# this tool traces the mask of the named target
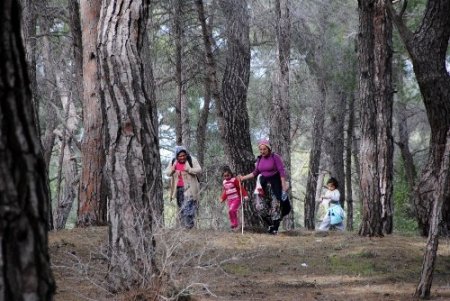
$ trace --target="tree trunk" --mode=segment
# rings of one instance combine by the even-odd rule
[[[57,204],[54,216],[54,226],[56,230],[64,229],[75,198],[76,198],[77,166],[76,158],[73,149],[73,135],[77,128],[78,119],[76,113],[76,109],[72,99],[66,86],[61,79],[61,74],[57,78],[57,84],[65,114],[63,122],[63,129],[60,136],[61,142],[58,170],[57,197]],[[61,197],[61,189],[63,193]]]
[[[124,0],[119,3],[115,1],[103,1],[99,27],[100,31],[98,44],[99,68],[101,83],[102,98],[106,112],[106,163],[105,170],[108,181],[108,210],[110,254],[109,263],[110,267],[109,282],[113,290],[130,289],[134,287],[149,287],[156,268],[154,263],[155,247],[152,234],[154,217],[151,204],[162,201],[162,190],[161,167],[159,152],[158,130],[155,99],[148,97],[154,95],[153,91],[147,91],[148,87],[145,65],[142,55],[146,32],[146,24],[149,1],[140,1]]]
[[[353,231],[353,201],[352,178],[352,150],[354,126],[354,116],[355,118],[354,109],[355,98],[352,96],[348,103],[348,112],[349,112],[347,128],[346,146],[345,153],[345,175],[346,179],[345,183],[346,185],[346,197],[347,201],[346,216],[346,227],[347,231]]]
[[[430,227],[430,219],[434,201],[435,182],[443,160],[444,147],[447,132],[450,128],[450,76],[446,68],[446,56],[450,34],[450,2],[445,0],[427,1],[422,21],[417,30],[413,33],[402,23],[401,16],[397,16],[393,8],[389,5],[389,11],[393,18],[402,39],[411,58],[415,75],[422,95],[431,129],[430,150],[427,162],[416,184],[416,190],[414,202],[419,225],[422,235],[427,235]],[[450,194],[445,196],[442,215],[442,230],[450,234]]]
[[[82,40],[82,36],[80,16],[80,9],[79,0],[68,0],[69,21],[70,29],[72,36],[72,48],[74,60],[73,65],[74,82],[75,88],[72,88],[73,94],[72,99],[74,99],[73,104],[81,104],[81,100],[83,93],[83,59]]]
[[[278,52],[277,61],[277,68],[273,82],[273,90],[272,105],[270,127],[270,139],[273,149],[281,155],[284,161],[287,174],[287,179],[290,179],[291,171],[291,158],[290,144],[291,140],[290,108],[289,85],[290,43],[290,27],[289,0],[278,0],[275,2],[276,22],[276,26],[277,48]],[[283,225],[286,230],[294,229],[293,209],[290,213],[283,221]]]
[[[331,176],[337,179],[339,186],[341,206],[344,208],[344,203],[346,198],[345,189],[346,180],[344,170],[344,129],[345,119],[346,97],[343,92],[332,93],[334,97],[330,97],[329,105],[327,106],[333,108],[329,110],[330,121],[329,130],[327,130],[329,137],[326,141],[326,150],[330,156],[329,169]]]
[[[224,144],[224,150],[232,169],[239,174],[246,174],[254,170],[254,165],[255,161],[253,156],[251,144],[248,113],[246,104],[250,70],[250,63],[249,18],[247,5],[247,1],[239,0],[218,0],[224,14],[226,21],[225,37],[227,42],[227,47],[225,55],[226,60],[222,83],[222,90],[220,111],[218,115],[221,132],[222,140]],[[244,214],[247,225],[253,228],[258,228],[262,226],[261,222],[250,201],[244,204]],[[245,182],[248,191],[253,191],[254,187],[254,182]]]
[[[77,225],[83,227],[97,225],[105,225],[107,220],[107,207],[106,190],[104,176],[105,154],[103,139],[104,133],[104,111],[101,105],[99,86],[100,87],[97,63],[97,26],[99,21],[101,4],[102,0],[82,0],[80,3],[82,27],[83,72],[83,115],[84,135],[82,140],[81,153],[82,168],[81,170]]]
[[[392,27],[390,19],[386,12],[386,0],[376,0],[372,1],[359,2],[360,25],[359,46],[360,78],[361,124],[361,157],[360,168],[361,174],[360,185],[363,203],[362,221],[359,233],[360,235],[377,236],[392,232],[392,215],[393,211],[392,190],[393,157],[392,126],[392,90],[391,85],[392,63]]]
[[[0,221],[1,225],[0,242],[0,299],[11,301],[34,300],[52,300],[55,289],[55,285],[49,262],[47,230],[49,222],[49,190],[46,169],[36,127],[34,123],[33,105],[25,59],[25,53],[20,30],[20,6],[17,0],[5,0],[0,2],[0,33],[4,39],[0,45],[0,86],[0,167]]]
[[[21,0],[22,12],[22,32],[24,40],[25,46],[25,52],[26,56],[28,73],[30,80],[30,85],[32,93],[33,105],[33,112],[36,126],[38,131],[38,135],[40,135],[39,124],[39,103],[37,95],[38,88],[37,85],[36,66],[37,32],[36,30],[37,26],[37,11],[39,2],[32,0]]]
[[[189,135],[189,123],[188,100],[186,93],[186,82],[184,74],[185,72],[182,59],[183,53],[184,39],[183,4],[183,0],[175,0],[174,7],[174,22],[175,44],[175,66],[176,72],[175,76],[177,88],[177,95],[175,107],[176,111],[176,139],[177,145],[183,145],[188,148],[190,143]]]
[[[320,94],[321,92],[320,100],[314,104],[314,114],[312,138],[312,146],[309,159],[309,172],[306,187],[304,214],[304,224],[306,229],[311,230],[315,230],[315,207],[316,199],[315,197],[320,164],[321,150],[322,142],[324,134],[325,113],[324,110],[326,103],[326,85],[324,81],[320,79],[318,79]]]
[[[196,0],[195,3],[196,4],[199,21],[202,29],[202,36],[204,44],[206,70],[205,81],[205,95],[204,106],[200,115],[197,128],[197,135],[198,159],[200,166],[204,166],[204,155],[206,151],[205,139],[206,135],[206,128],[209,114],[211,98],[215,99],[217,106],[221,105],[219,87],[217,76],[217,70],[212,48],[214,43],[210,28],[207,24],[203,1],[201,0]]]
[[[424,254],[421,274],[419,283],[416,289],[415,295],[421,298],[429,298],[430,294],[438,247],[439,241],[439,233],[440,231],[439,224],[442,218],[442,209],[444,202],[450,191],[449,185],[450,181],[450,129],[447,134],[446,145],[441,164],[440,170],[438,174],[440,176],[435,180],[436,186],[434,192],[434,200],[433,209],[430,221],[431,221],[426,250]]]

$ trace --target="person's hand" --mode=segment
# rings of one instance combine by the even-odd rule
[[[283,182],[282,185],[282,190],[285,192],[287,192],[289,187],[289,184],[287,182]]]
[[[248,195],[247,197],[246,195],[243,199],[245,200],[243,201],[248,201],[249,199]]]
[[[243,181],[244,180],[242,175],[237,175],[236,178],[238,181]]]

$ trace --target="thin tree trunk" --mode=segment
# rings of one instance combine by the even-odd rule
[[[60,92],[62,106],[65,111],[63,131],[60,138],[61,142],[57,182],[57,204],[54,216],[54,227],[59,230],[64,229],[74,201],[76,197],[76,193],[77,165],[76,158],[73,149],[73,134],[77,128],[78,119],[76,115],[76,110],[73,101],[68,92],[68,90],[61,80],[61,76],[57,76],[57,85]],[[63,192],[61,197],[61,191]]]
[[[0,86],[0,140],[0,220],[1,224],[0,245],[0,299],[11,301],[36,300],[52,300],[55,289],[55,284],[50,266],[48,250],[49,202],[49,190],[45,163],[42,156],[42,152],[33,114],[33,104],[26,64],[25,53],[20,30],[20,3],[15,0],[5,0],[0,2],[0,33],[3,38],[0,48]]]
[[[148,86],[142,47],[145,43],[146,27],[149,1],[138,2],[130,0],[122,1],[103,1],[101,10],[100,31],[98,44],[99,50],[99,69],[101,81],[101,89],[104,93],[102,97],[107,118],[106,145],[106,164],[105,169],[108,180],[109,195],[108,202],[110,257],[109,262],[110,270],[108,282],[113,290],[122,290],[137,287],[149,287],[153,274],[157,270],[154,262],[155,246],[152,235],[154,218],[151,205],[162,200],[162,185],[156,110],[156,101],[148,96],[154,95],[153,91],[147,91]]]
[[[434,270],[439,242],[439,235],[440,229],[439,224],[442,218],[442,208],[446,197],[449,193],[450,189],[449,187],[450,179],[450,129],[447,134],[447,141],[441,164],[441,167],[439,172],[439,176],[436,180],[437,186],[433,194],[435,200],[433,207],[432,215],[430,219],[430,229],[425,253],[424,254],[421,274],[419,283],[414,294],[421,298],[429,298],[431,289]]]
[[[175,71],[176,69],[175,79],[177,87],[177,97],[175,103],[176,118],[175,122],[176,136],[176,141],[177,145],[183,145],[184,140],[183,134],[184,116],[183,112],[184,107],[183,102],[186,102],[185,95],[185,85],[183,81],[183,66],[182,62],[183,38],[184,33],[183,30],[183,0],[174,0],[174,12],[173,16],[174,22],[175,46]]]
[[[334,97],[331,97],[328,106],[333,108],[329,110],[330,124],[328,132],[329,136],[326,143],[327,145],[326,150],[330,157],[330,165],[329,170],[332,177],[336,178],[339,184],[340,198],[340,201],[343,208],[346,197],[345,190],[346,181],[344,170],[344,129],[345,119],[346,97],[343,92],[332,93]]]
[[[353,231],[353,201],[352,178],[352,146],[353,142],[354,122],[354,106],[355,100],[352,95],[348,103],[348,115],[347,134],[346,140],[345,159],[345,165],[346,173],[345,171],[346,182],[345,180],[346,188],[347,204],[346,213],[346,227],[347,231]]]
[[[324,113],[326,102],[326,85],[324,81],[320,79],[318,79],[320,94],[321,92],[320,100],[314,104],[314,114],[312,140],[312,146],[309,159],[309,172],[306,187],[304,214],[304,224],[306,229],[311,230],[315,230],[315,217],[316,189],[318,180],[320,163],[322,141],[324,134],[325,112]]]
[[[81,153],[82,168],[81,171],[78,210],[77,226],[83,227],[97,225],[105,225],[107,220],[107,209],[106,192],[104,176],[105,154],[103,139],[104,133],[104,111],[101,105],[99,86],[100,86],[97,63],[97,27],[99,20],[102,0],[82,0],[80,3],[82,28],[83,70],[83,117],[84,135],[82,140]]]

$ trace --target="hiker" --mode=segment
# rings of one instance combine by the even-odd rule
[[[287,193],[288,189],[288,183],[286,179],[286,174],[283,161],[280,155],[273,152],[272,151],[270,143],[268,139],[263,139],[258,142],[258,147],[260,154],[257,158],[254,171],[253,172],[243,176],[239,175],[238,179],[242,181],[258,177],[258,179],[263,191],[263,198],[258,198],[258,202],[262,200],[263,204],[257,204],[256,207],[260,216],[269,224],[268,233],[276,235],[282,218],[290,212],[291,208]]]
[[[181,146],[176,146],[175,151],[175,158],[170,162],[166,169],[166,174],[171,177],[170,190],[170,201],[175,195],[179,211],[179,218],[182,226],[188,229],[194,228],[195,222],[195,218],[198,206],[199,182],[197,176],[201,172],[201,168],[197,160],[189,154],[185,147]]]
[[[333,227],[340,231],[344,231],[345,227],[343,222],[345,215],[344,211],[340,204],[340,193],[338,189],[338,182],[335,178],[331,177],[326,183],[327,189],[325,193],[321,198],[322,205],[327,209],[318,230],[321,231],[326,231]]]
[[[222,168],[223,184],[223,189],[221,197],[221,202],[227,201],[228,208],[228,212],[230,223],[231,231],[235,232],[239,229],[238,214],[237,215],[238,210],[241,205],[242,198],[248,199],[248,194],[244,187],[240,185],[240,181],[235,177],[229,166],[225,166]]]

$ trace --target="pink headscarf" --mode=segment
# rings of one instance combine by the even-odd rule
[[[271,146],[269,140],[267,139],[260,139],[258,142],[258,147],[262,145],[264,145],[271,150]]]

